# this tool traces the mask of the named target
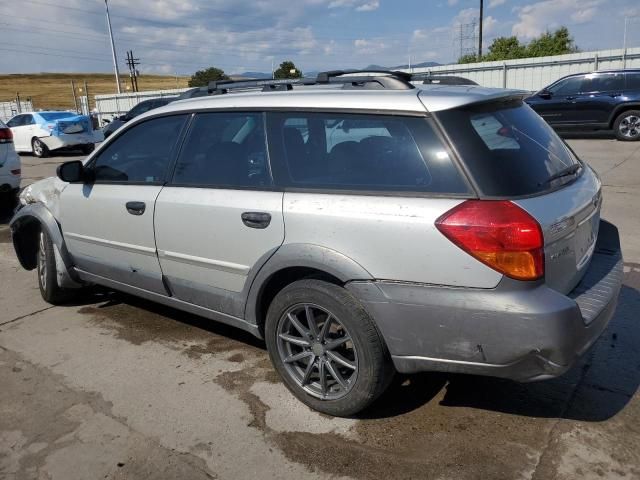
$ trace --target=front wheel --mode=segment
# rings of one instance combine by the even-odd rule
[[[55,305],[64,303],[72,298],[74,291],[59,287],[57,280],[57,269],[53,244],[49,236],[45,230],[41,230],[39,234],[39,238],[37,258],[37,268],[39,288],[43,299],[47,302]]]
[[[620,114],[616,119],[614,123],[614,132],[618,140],[627,141],[635,141],[640,139],[640,111],[629,110]]]
[[[351,416],[366,408],[385,390],[393,376],[394,371],[382,338],[374,323],[362,306],[346,289],[314,278],[295,282],[286,287],[275,297],[268,310],[265,328],[266,343],[272,363],[290,391],[305,404],[318,411],[336,416]]]
[[[47,146],[38,138],[32,138],[32,151],[35,156],[39,158],[45,158],[49,156],[49,150]]]

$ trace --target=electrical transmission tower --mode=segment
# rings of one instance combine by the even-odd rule
[[[138,83],[137,79],[139,74],[137,67],[140,63],[139,58],[134,58],[132,50],[127,51],[127,58],[126,62],[129,69],[130,75],[131,85],[133,92],[138,92]]]
[[[478,38],[477,29],[477,21],[474,19],[471,23],[461,24],[459,26],[459,58],[468,55],[475,56],[477,53]]]

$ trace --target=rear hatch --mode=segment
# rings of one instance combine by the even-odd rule
[[[510,199],[525,210],[539,222],[544,235],[545,281],[551,287],[562,293],[568,293],[578,284],[586,272],[594,250],[599,228],[601,197],[599,179],[589,167],[581,162],[545,121],[520,99],[506,97],[501,100],[481,103],[439,112],[437,117],[452,141],[482,198]]]

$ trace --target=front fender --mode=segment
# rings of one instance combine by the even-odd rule
[[[80,280],[74,270],[72,260],[67,248],[59,225],[52,213],[43,203],[38,202],[24,206],[16,212],[10,223],[13,245],[20,264],[27,270],[33,270],[37,267],[38,234],[40,230],[46,231],[53,244],[55,253],[59,287],[72,288],[80,286]]]

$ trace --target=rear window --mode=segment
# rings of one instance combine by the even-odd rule
[[[448,151],[425,118],[339,113],[311,113],[288,112],[268,114],[268,123],[270,143],[273,150],[272,162],[277,183],[292,187],[337,190],[443,193],[467,193],[467,186],[451,159]]]
[[[529,195],[543,192],[558,184],[550,181],[550,177],[578,162],[565,144],[540,116],[520,100],[504,102],[496,102],[439,112],[438,117],[484,195],[495,196],[516,196]]]
[[[44,112],[38,114],[46,121],[53,121],[65,118],[67,118],[75,116],[76,114],[69,112]]]

